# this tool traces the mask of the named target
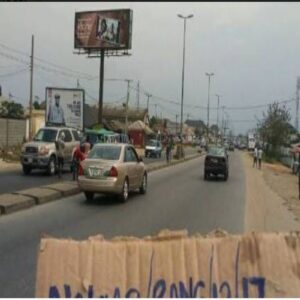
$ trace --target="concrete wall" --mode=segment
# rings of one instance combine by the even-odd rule
[[[12,119],[0,118],[0,146],[1,148],[7,146],[13,146],[23,142],[23,139],[26,135],[26,120],[24,119],[18,120],[20,119]]]

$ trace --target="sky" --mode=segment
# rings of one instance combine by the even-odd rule
[[[219,124],[223,116],[229,119],[229,125],[235,134],[244,133],[255,127],[267,106],[256,108],[250,106],[265,105],[272,102],[296,99],[296,80],[300,73],[300,30],[299,15],[300,3],[268,2],[231,2],[90,2],[63,2],[25,3],[1,2],[0,10],[0,83],[4,97],[11,94],[14,101],[28,105],[30,85],[29,57],[31,49],[31,36],[35,35],[33,95],[44,101],[46,86],[73,88],[77,86],[77,79],[86,92],[86,103],[96,104],[99,92],[99,71],[100,59],[74,54],[74,22],[75,12],[127,8],[133,10],[132,37],[132,47],[129,51],[130,56],[105,58],[104,67],[105,79],[117,78],[121,81],[104,80],[104,103],[120,104],[126,100],[127,84],[123,79],[132,79],[129,106],[135,107],[137,103],[137,83],[140,82],[140,107],[146,107],[147,99],[145,91],[153,95],[150,99],[150,116],[155,115],[175,121],[176,115],[180,115],[183,56],[183,21],[176,14],[188,15],[193,14],[193,18],[187,20],[185,48],[184,118],[207,121],[208,85],[208,78],[204,73],[212,73],[210,89],[210,124],[215,124],[217,120],[217,99],[216,94],[220,95],[220,106],[225,106],[224,113],[219,108]],[[291,124],[295,124],[296,101],[291,101],[286,104],[291,113]],[[88,79],[84,76],[78,76],[78,72],[89,74],[94,78]],[[66,75],[66,68],[74,71]]]

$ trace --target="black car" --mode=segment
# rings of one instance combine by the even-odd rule
[[[224,176],[224,180],[226,181],[227,180],[229,175],[228,156],[225,149],[221,147],[209,147],[207,154],[205,158],[204,175],[204,180],[208,180],[211,174],[217,176],[220,174]]]

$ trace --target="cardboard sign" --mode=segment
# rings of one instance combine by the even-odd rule
[[[300,297],[300,233],[255,233],[239,236],[226,235],[221,237],[215,235],[207,237],[195,236],[188,237],[187,232],[168,232],[154,237],[146,237],[142,239],[132,238],[119,238],[111,240],[106,240],[101,236],[91,238],[85,241],[63,240],[51,238],[43,238],[40,245],[38,263],[36,293],[36,297],[86,297],[90,298],[109,297],[177,297]]]

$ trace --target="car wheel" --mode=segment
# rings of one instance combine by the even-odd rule
[[[129,186],[128,179],[126,178],[123,185],[122,192],[120,196],[120,198],[121,202],[125,203],[128,199],[129,193]]]
[[[228,173],[227,171],[224,175],[224,180],[227,181],[228,177]]]
[[[159,158],[161,158],[161,151],[159,154]]]
[[[208,180],[209,177],[207,172],[205,172],[204,175],[204,180]]]
[[[147,190],[147,175],[148,174],[144,173],[142,183],[139,189],[140,194],[145,194]]]
[[[50,175],[54,175],[56,171],[56,161],[54,156],[51,156],[48,164],[47,170],[47,174]]]
[[[86,199],[87,203],[88,202],[92,201],[94,197],[94,193],[92,192],[84,192]]]
[[[23,165],[23,171],[24,175],[29,175],[31,171],[31,167],[29,166]]]

